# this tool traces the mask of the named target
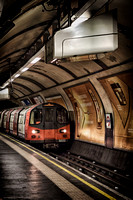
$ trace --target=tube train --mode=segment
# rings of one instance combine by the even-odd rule
[[[50,148],[59,147],[59,144],[65,143],[69,141],[70,137],[70,124],[68,118],[68,113],[66,109],[62,106],[54,103],[44,103],[42,104],[34,105],[26,107],[19,107],[6,110],[2,111],[0,114],[0,127],[6,132],[23,139],[28,142],[33,143],[42,143],[44,148]]]

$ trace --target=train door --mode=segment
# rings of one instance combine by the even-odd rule
[[[55,107],[45,107],[44,112],[44,136],[45,140],[51,140],[55,139],[56,130],[55,129],[56,124],[55,123]]]
[[[18,131],[18,119],[20,111],[24,110],[22,109],[24,108],[18,108],[15,113],[14,115],[13,124],[13,135],[16,135],[17,137]]]
[[[11,114],[10,118],[10,122],[9,129],[10,133],[13,133],[13,125],[14,117],[16,110],[14,110]]]
[[[1,112],[0,125],[1,128],[3,128],[4,115],[6,111],[7,110],[5,110]]]
[[[25,108],[27,109],[22,110],[19,115],[18,122],[18,136],[25,139],[25,124],[26,114],[29,108]]]
[[[10,125],[10,120],[11,114],[13,111],[13,109],[11,110],[7,113],[6,124],[6,132],[9,133]]]
[[[6,111],[4,114],[3,125],[3,127],[6,131],[6,123],[7,115],[9,111]]]

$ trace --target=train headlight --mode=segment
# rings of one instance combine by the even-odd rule
[[[40,130],[32,130],[32,132],[33,134],[40,133]]]
[[[60,129],[60,133],[66,133],[68,131],[65,129]]]

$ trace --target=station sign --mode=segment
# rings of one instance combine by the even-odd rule
[[[109,52],[116,50],[118,47],[118,37],[117,22],[114,16],[116,16],[114,14],[110,13],[106,13],[87,20],[81,23],[76,26],[73,26],[57,31],[53,38],[53,42],[52,46],[53,50],[53,59],[59,59],[68,57],[72,56],[81,55],[93,54]]]
[[[106,114],[106,127],[107,129],[111,129],[112,125],[111,124],[112,119],[111,118],[111,114]]]

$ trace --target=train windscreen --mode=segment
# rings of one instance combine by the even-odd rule
[[[42,109],[35,109],[33,110],[32,111],[30,117],[30,124],[32,125],[36,124],[40,124],[42,121]]]
[[[63,123],[61,124],[65,123],[68,123],[68,116],[67,111],[63,108],[57,108],[57,113],[56,111],[57,115],[57,122],[59,123]]]

